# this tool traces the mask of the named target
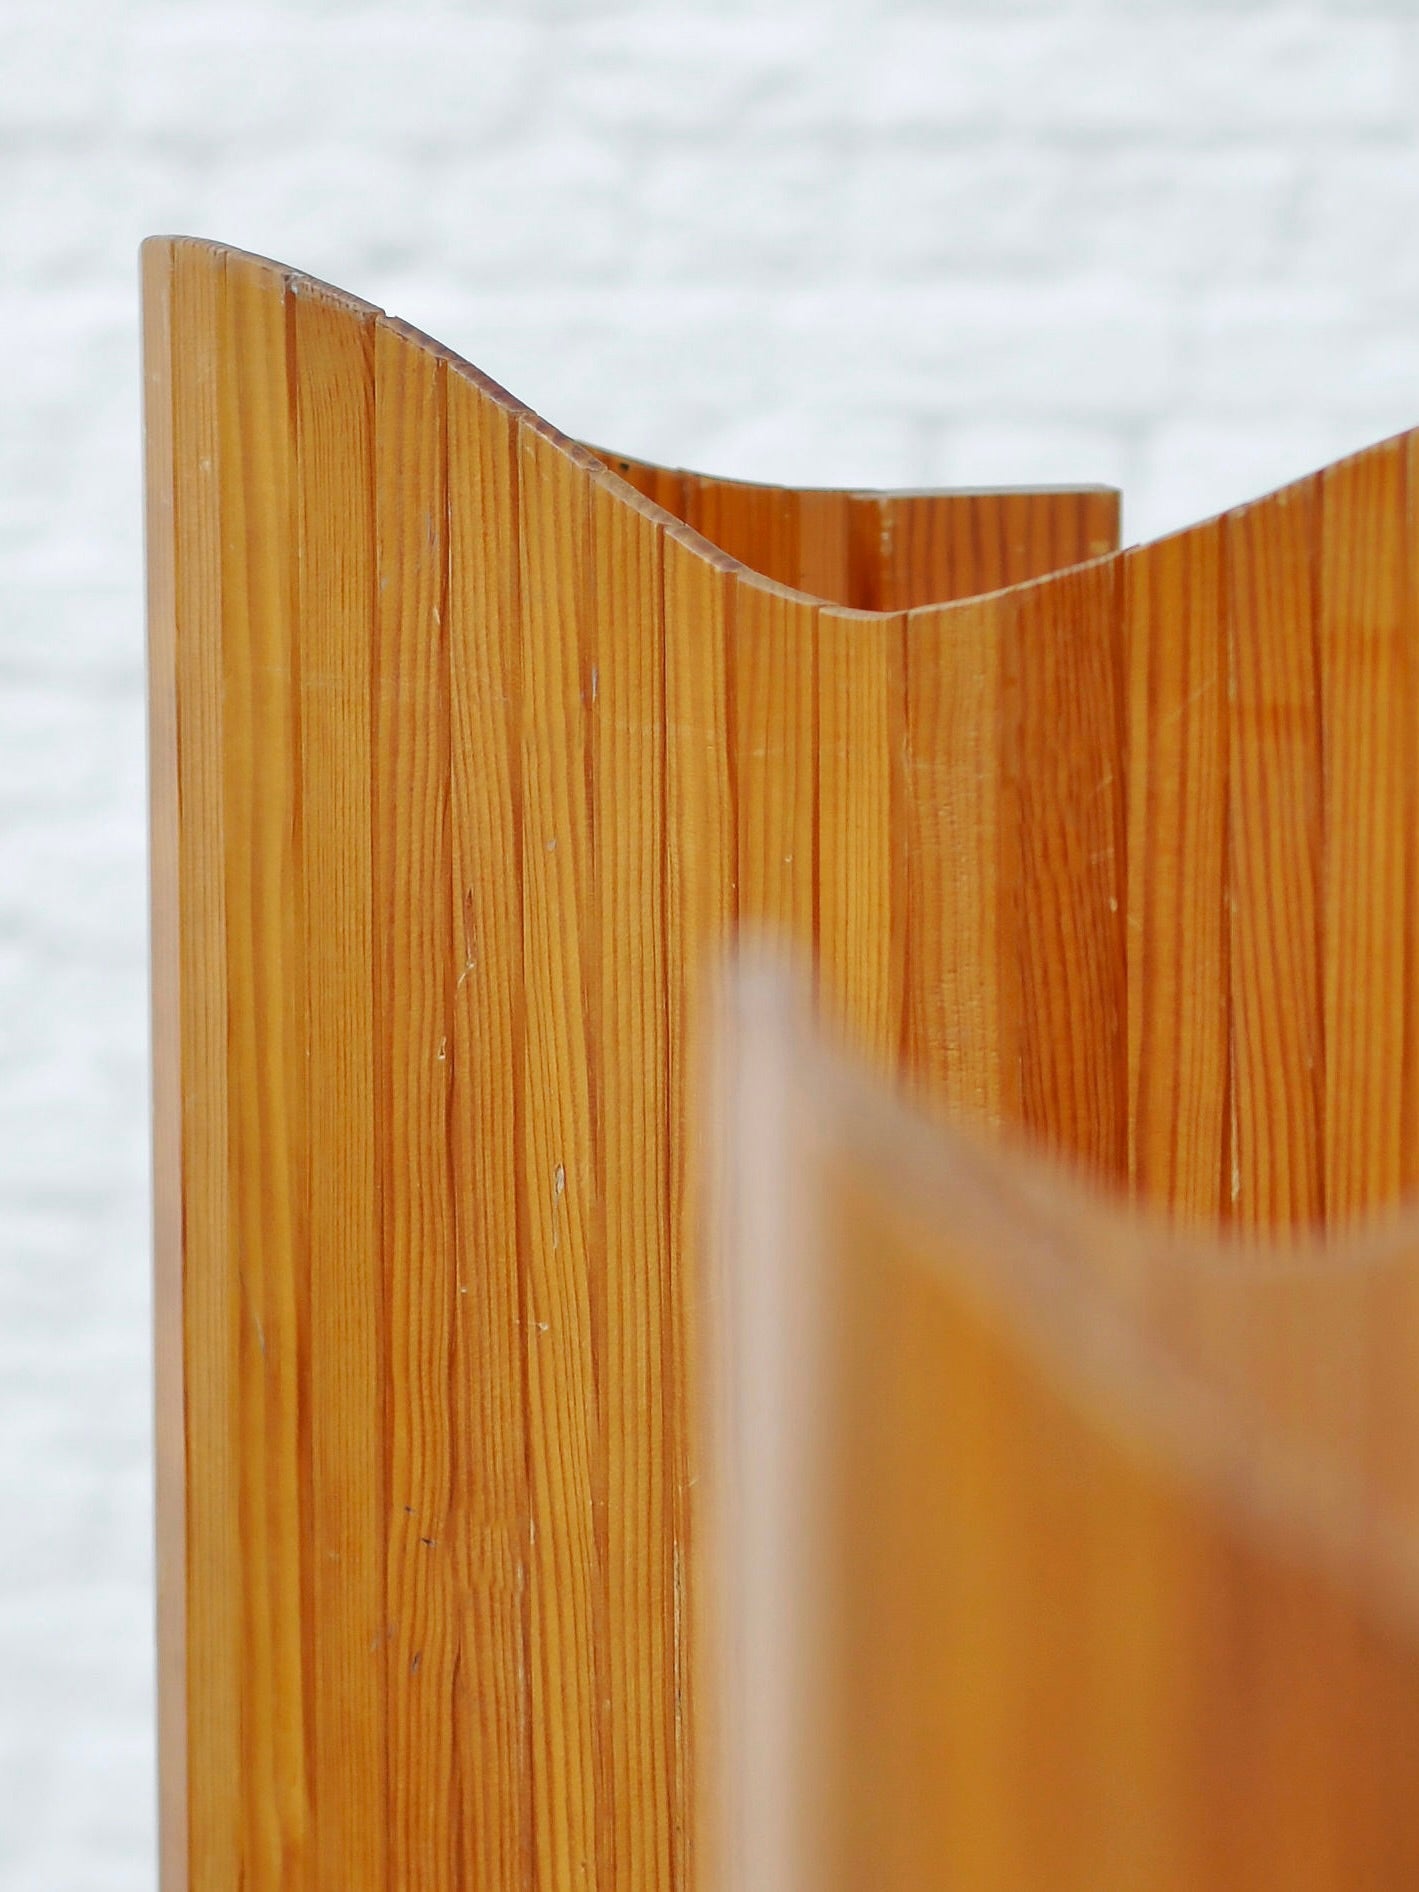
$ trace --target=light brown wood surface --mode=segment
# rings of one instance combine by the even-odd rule
[[[1408,1887],[1419,1870],[1414,1760],[1419,1721],[1419,1437],[1413,1422],[1419,1231],[1412,1211],[1389,1234],[1238,1250],[1141,1218],[1025,1154],[917,1120],[800,1022],[792,989],[756,974],[739,984],[727,1141],[733,1153],[724,1212],[723,1373],[730,1386],[721,1505],[725,1607],[738,1632],[725,1646],[727,1883],[807,1888],[1124,1888]]]
[[[597,448],[592,452],[625,482],[757,574],[822,600],[855,608],[895,611],[967,597],[1031,579],[1116,550],[1120,531],[1119,494],[1111,488],[1082,486],[1062,489],[888,492],[788,488],[725,479],[653,465]]]
[[[665,472],[577,446],[429,338],[289,269],[193,239],[155,239],[144,249],[152,698],[163,1840],[166,1887],[708,1887],[704,1520],[702,1213],[722,1152],[701,1104],[707,971],[740,927],[766,937],[811,972],[835,1034],[936,1116],[1026,1133],[1068,1167],[1172,1219],[1260,1231],[1334,1227],[1393,1203],[1414,1169],[1410,770],[1414,614],[1408,438],[1162,544],[1118,554],[1115,494],[811,494]],[[1235,1397],[1301,1410],[1293,1356],[1245,1349],[1221,1302],[1204,1299],[1176,1318]],[[1109,1240],[1094,1271],[1137,1317],[1177,1295]]]

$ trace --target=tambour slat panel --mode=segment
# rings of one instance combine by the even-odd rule
[[[454,951],[452,1139],[455,1193],[456,1282],[453,1403],[455,1482],[450,1534],[456,1569],[459,1655],[454,1702],[459,1881],[470,1886],[530,1883],[532,1867],[531,1720],[528,1590],[531,1529],[525,1389],[526,1254],[519,1207],[520,1107],[525,1055],[521,833],[521,637],[519,561],[507,552],[518,543],[518,417],[471,375],[450,369],[448,376],[449,543],[448,622],[451,701],[451,787]]]
[[[806,957],[813,951],[816,936],[817,696],[817,606],[759,585],[740,585],[728,641],[727,673],[733,711],[731,760],[738,839],[738,916],[741,923]]]
[[[295,429],[295,608],[300,654],[299,804],[304,907],[308,1237],[306,1426],[308,1431],[308,1693],[314,1881],[372,1890],[387,1883],[384,1658],[386,1526],[384,1289],[376,1183],[371,701],[377,578],[374,509],[374,313],[296,281],[290,303]]]
[[[1419,1728],[1419,1544],[1329,1460],[1272,1431],[1091,1277],[1090,1247],[1130,1239],[1142,1265],[1171,1265],[1122,1211],[1077,1194],[1031,1163],[925,1128],[873,1093],[750,990],[739,1009],[731,1192],[718,1224],[733,1237],[725,1291],[739,1303],[802,1307],[810,1340],[784,1382],[787,1350],[761,1349],[735,1370],[735,1416],[748,1430],[727,1460],[739,1536],[725,1569],[745,1633],[730,1665],[776,1620],[788,1634],[779,1661],[731,1679],[748,1712],[728,1756],[727,1810],[746,1882],[801,1886],[1062,1886],[1408,1886],[1419,1861],[1419,1830],[1408,1760]],[[1194,1240],[1187,1265],[1240,1296],[1248,1275]],[[1313,1276],[1334,1295],[1364,1284],[1362,1250]],[[1316,1347],[1334,1310],[1318,1303],[1301,1317]],[[1412,1223],[1392,1265],[1417,1266]],[[1335,1413],[1310,1420],[1314,1444],[1330,1437]],[[810,1574],[821,1603],[809,1610],[801,1588]]]
[[[797,569],[788,583],[813,597],[833,602],[853,600],[850,496],[843,492],[809,489],[797,494],[798,525]]]
[[[907,609],[905,588],[892,581],[889,569],[893,546],[888,507],[889,494],[855,493],[848,496],[848,587],[844,601],[874,613]]]
[[[685,489],[687,478],[695,477],[677,469],[662,467],[592,448],[608,467],[637,491],[657,504],[678,519],[684,520],[686,503]]]
[[[1021,1121],[1045,1145],[1105,1182],[1121,1183],[1126,1175],[1127,1129],[1124,1060],[1126,1017],[1124,924],[1125,728],[1121,672],[1120,582],[1117,562],[1090,565],[1018,592],[1008,632],[1003,735],[1014,791],[1017,840],[1001,862],[1002,899],[1014,899],[1011,923],[1020,962]]]
[[[979,569],[974,540],[979,512],[972,497],[948,512],[932,504],[929,495],[878,495],[874,504],[875,530],[867,544],[876,552],[877,573],[870,602],[875,609],[900,610],[943,602],[993,587],[973,583]]]
[[[1389,442],[1327,470],[1320,478],[1318,565],[1318,647],[1323,729],[1323,840],[1322,927],[1324,1031],[1324,1164],[1326,1217],[1333,1225],[1394,1201],[1416,1173],[1405,1146],[1405,945],[1408,910],[1407,839],[1413,822],[1412,625],[1406,622],[1406,463],[1403,442]]]
[[[181,471],[174,495],[176,574],[177,793],[180,824],[177,894],[181,904],[181,973],[185,1399],[189,1491],[187,1504],[190,1872],[193,1883],[234,1888],[241,1868],[243,1823],[241,1738],[244,1679],[239,1463],[242,1446],[238,1372],[239,1284],[230,1235],[230,1133],[224,779],[221,434],[218,399],[226,260],[194,245],[177,244],[173,258],[174,454]]]
[[[879,503],[881,571],[877,604],[882,609],[908,609],[993,589],[999,582],[989,550],[979,542],[982,519],[991,511],[971,495],[948,512],[933,504],[929,495],[884,495]]]
[[[883,1071],[894,1071],[900,1054],[904,993],[904,936],[895,921],[905,896],[906,864],[900,833],[905,696],[903,622],[824,607],[817,620],[818,756],[818,949],[822,999],[826,1012]]]
[[[449,1542],[453,1464],[448,1397],[453,1346],[454,1210],[449,1145],[454,993],[447,615],[446,369],[443,361],[383,318],[377,328],[375,358],[377,609],[373,663],[373,850],[377,1142],[388,1356],[385,1432],[388,1552],[385,1637],[389,1876],[396,1883],[438,1884],[453,1843],[452,1706],[457,1656],[452,1613],[453,1559]]]
[[[241,1688],[237,1524],[234,1276],[229,1245],[226,955],[223,858],[218,370],[224,257],[204,245],[178,242],[146,248],[145,346],[152,351],[147,428],[152,483],[148,496],[151,602],[149,663],[153,682],[152,740],[155,1070],[155,1202],[159,1481],[161,1870],[179,1892],[191,1881],[223,1888],[235,1885],[241,1814],[238,1758]],[[161,595],[171,571],[171,622],[164,622]],[[164,1155],[177,1155],[180,1169],[163,1179]]]
[[[184,1410],[182,1119],[184,1029],[181,1017],[183,930],[175,897],[182,839],[178,794],[178,712],[174,476],[173,247],[153,243],[142,253],[144,418],[146,440],[145,511],[151,548],[147,569],[148,746],[150,759],[150,861],[155,900],[150,933],[152,1052],[155,1432],[157,1648],[157,1740],[159,1752],[159,1866],[167,1886],[185,1880],[188,1846],[187,1781],[186,1524]]]
[[[1004,523],[1006,582],[1014,584],[1031,580],[1117,551],[1120,537],[1120,496],[1115,490],[1101,487],[1088,487],[1051,493],[1007,492],[997,496]]]
[[[669,529],[664,540],[666,771],[665,951],[667,980],[667,1107],[670,1339],[675,1384],[682,1390],[665,1440],[674,1507],[674,1718],[675,1812],[671,1882],[678,1888],[701,1884],[702,1809],[714,1803],[716,1783],[706,1777],[695,1735],[709,1711],[694,1658],[705,1627],[706,1600],[696,1579],[705,1557],[697,1494],[703,1469],[698,1439],[689,1419],[702,1395],[698,1371],[704,1347],[701,1302],[694,1265],[705,1200],[712,1193],[714,1148],[695,1128],[701,1106],[706,1052],[703,1037],[713,942],[724,940],[737,918],[738,853],[731,756],[732,730],[728,659],[735,597],[727,558],[704,558],[688,536]]]
[[[699,1110],[708,966],[742,920],[810,955],[835,1029],[934,1106],[1018,1130],[1176,1219],[1266,1232],[1392,1203],[1411,1167],[1412,936],[1412,437],[1175,540],[1086,564],[1117,539],[1115,494],[807,494],[623,467],[644,498],[429,340],[332,291],[240,254],[181,242],[147,254],[152,619],[165,1871],[207,1885],[706,1884],[704,1811],[718,1791],[695,1735],[709,1720],[699,1404],[701,1211],[718,1155]],[[1078,1271],[1243,1415],[1388,1504],[1412,1499],[1413,1284],[1366,1301],[1225,1252],[1164,1267],[1107,1217],[1079,1244]],[[982,1811],[972,1871],[1009,1877],[1052,1826],[1100,1882],[1164,1871],[1140,1835],[1093,1827],[1083,1753],[1063,1750],[1064,1676],[1161,1795],[1159,1732],[1130,1690],[1157,1652],[1123,1643],[1102,1665],[1032,1617],[1001,1657],[988,1717],[1024,1715],[1074,1786],[1015,1819]],[[1065,1486],[1042,1487],[1039,1529],[985,1607],[976,1657],[1052,1581],[1064,1610],[1096,1607],[1095,1555],[1153,1570],[1154,1526],[1141,1513],[1108,1550],[1068,1532]],[[1266,1670],[1308,1743],[1288,1764],[1312,1784],[1290,1860],[1325,1859],[1338,1818],[1324,1781],[1346,1750],[1315,1732],[1316,1704],[1347,1670],[1341,1653],[1309,1679]],[[1201,1781],[1226,1834],[1252,1830],[1249,1798],[1214,1757]],[[961,1362],[979,1408],[980,1479],[1017,1437]],[[983,1810],[1007,1748],[961,1755]],[[768,572],[753,574],[656,506],[686,512]],[[1257,1700],[1258,1742],[1292,1741],[1286,1714]],[[1199,1593],[1247,1638],[1259,1634],[1203,1573]],[[1020,1513],[1006,1490],[980,1499],[1008,1535]],[[1203,1679],[1229,1660],[1220,1644],[1195,1652]],[[1291,1790],[1257,1774],[1259,1806]],[[1189,1863],[1211,1879],[1222,1840]]]
[[[1222,1214],[1229,1067],[1227,953],[1225,920],[1227,685],[1221,530],[1216,522],[1123,555],[1125,631],[1128,659],[1127,908],[1128,1066],[1131,1177],[1138,1196],[1163,1202],[1179,1217],[1214,1218]]]
[[[758,575],[831,602],[855,608],[897,610],[950,600],[1032,578],[1118,549],[1120,522],[1119,495],[1110,488],[1092,487],[982,491],[881,493],[792,488],[715,478],[652,465],[598,449],[591,449],[618,476]]]
[[[1230,674],[1228,835],[1232,1036],[1232,1211],[1239,1222],[1255,1231],[1318,1223],[1325,1212],[1319,1138],[1323,1064],[1318,907],[1322,728],[1315,641],[1314,545],[1317,493],[1308,481],[1232,514],[1225,521]]]
[[[669,1444],[683,1423],[671,1332],[672,1282],[669,1276],[668,1030],[664,949],[665,881],[665,681],[662,530],[650,510],[627,505],[607,482],[597,481],[590,497],[597,655],[590,690],[595,749],[594,819],[599,900],[599,1007],[605,1052],[596,1066],[598,1196],[604,1220],[599,1398],[605,1457],[600,1565],[605,1582],[604,1617],[597,1628],[606,1666],[600,1699],[606,1722],[603,1763],[610,1804],[609,1883],[632,1892],[659,1892],[673,1883],[674,1492]]]
[[[219,384],[222,628],[223,790],[227,996],[229,1239],[236,1272],[235,1371],[242,1432],[237,1464],[240,1553],[239,1591],[242,1679],[240,1771],[244,1821],[239,1871],[253,1882],[312,1885],[304,1633],[310,1607],[308,1556],[303,1558],[302,1493],[310,1472],[299,1404],[310,1314],[304,885],[300,782],[301,658],[292,633],[295,516],[286,276],[268,267],[226,271]]]
[[[997,494],[982,495],[969,506],[951,514],[948,533],[941,536],[935,546],[927,537],[921,551],[928,561],[933,553],[945,566],[942,577],[951,586],[948,596],[965,596],[993,591],[1008,583],[1010,571],[1025,563],[1018,555],[1022,548],[1009,542],[1006,508]],[[931,517],[914,507],[913,512],[925,524]]]
[[[1106,489],[1080,488],[1033,492],[1006,490],[951,494],[885,494],[875,496],[877,573],[857,603],[886,611],[962,599],[1033,579],[1118,548],[1119,518],[1118,495]],[[868,511],[858,523],[859,560],[869,557],[874,539]]]
[[[933,1103],[979,1112],[996,1125],[1019,1121],[1019,964],[1012,919],[1015,888],[1009,877],[1015,815],[1002,765],[1003,636],[1014,603],[993,598],[951,609],[913,612],[906,617],[906,688],[902,828],[906,864],[903,933],[905,965],[905,1074]]]
[[[711,479],[689,473],[685,478],[685,522],[749,570],[782,584],[796,584],[800,564],[799,495],[790,489]]]
[[[527,1033],[520,1115],[523,1211],[527,1248],[526,1325],[529,1471],[533,1525],[529,1578],[535,1883],[550,1888],[602,1880],[609,1834],[600,1781],[606,1661],[599,1570],[605,1538],[603,1443],[598,1388],[605,1225],[597,1192],[596,1068],[600,1049],[599,925],[590,769],[594,762],[588,700],[596,650],[588,469],[530,419],[519,425],[519,530],[521,565],[523,956]]]

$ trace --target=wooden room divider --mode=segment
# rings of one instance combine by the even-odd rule
[[[728,1617],[722,1883],[806,1892],[916,1892],[919,1887],[1257,1892],[1262,1888],[1403,1888],[1419,1884],[1419,1374],[1419,1217],[1330,1246],[1315,1234],[1269,1253],[1199,1240],[1087,1192],[1033,1156],[923,1124],[826,1048],[763,975],[742,985],[728,1213],[727,1459],[734,1465],[720,1606]]]
[[[696,1887],[729,1873],[710,1845],[732,1784],[706,1774],[713,1675],[704,1517],[702,1212],[730,1138],[700,1101],[706,968],[741,929],[765,935],[809,969],[825,1031],[937,1118],[1022,1136],[1085,1185],[1135,1197],[1058,1237],[1082,1309],[1109,1300],[1146,1360],[1212,1338],[1175,1364],[1308,1463],[1360,1383],[1327,1350],[1348,1343],[1279,1287],[1265,1372],[1217,1309],[1271,1275],[1221,1236],[1327,1231],[1396,1203],[1419,1169],[1413,886],[1414,436],[1174,538],[1119,554],[1117,496],[1099,489],[955,494],[789,492],[656,469],[572,443],[430,339],[296,272],[213,244],[158,238],[145,245],[156,1159],[160,1716],[164,1886],[174,1888]],[[1166,1691],[1134,1680],[1171,1631],[1164,1559],[1135,1571],[1108,1722],[1089,1723],[1096,1766],[1134,1738],[1168,1739]],[[1143,1210],[1195,1227],[1218,1296],[1177,1311]],[[887,1523],[915,1633],[925,1634],[936,1552]],[[1029,1602],[1051,1539],[1005,1537],[981,1556],[1024,1550],[1010,1595],[1025,1637],[1046,1634]],[[1162,1852],[1121,1854],[1093,1885],[1168,1885]],[[862,1826],[822,1872],[841,1883],[906,1884],[864,1866]],[[987,1848],[977,1885],[1087,1882],[1027,1879]],[[1403,1362],[1414,1325],[1397,1314],[1383,1340]],[[969,1440],[989,1481],[995,1421]],[[1316,1305],[1354,1272],[1326,1260]],[[940,1237],[984,1254],[976,1220]],[[1033,1202],[1028,1162],[998,1186]],[[1000,1744],[952,1766],[1004,1769]],[[927,1858],[904,1827],[891,1860]],[[1349,1446],[1334,1476],[1370,1476]]]

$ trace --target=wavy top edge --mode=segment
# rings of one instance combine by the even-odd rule
[[[737,1158],[732,1188],[748,1191],[750,1243],[770,1232],[794,1259],[784,1265],[758,1246],[734,1267],[788,1266],[799,1290],[817,1223],[800,1207],[805,1149],[846,1195],[868,1201],[884,1225],[901,1232],[916,1262],[1012,1339],[1079,1410],[1175,1469],[1248,1531],[1315,1562],[1412,1642],[1419,1631],[1419,1490],[1396,1496],[1366,1454],[1366,1438],[1331,1429],[1334,1414],[1284,1411],[1272,1388],[1257,1389],[1220,1341],[1216,1314],[1243,1308],[1257,1291],[1316,1283],[1331,1288],[1345,1312],[1384,1307],[1373,1295],[1377,1276],[1419,1301],[1419,1203],[1401,1204],[1387,1223],[1322,1235],[1241,1240],[1181,1232],[1116,1193],[1080,1177],[1018,1136],[989,1137],[973,1121],[930,1118],[824,1032],[799,981],[772,954],[740,953],[723,989]],[[1285,1336],[1295,1360],[1320,1355],[1336,1336],[1324,1319],[1302,1319]],[[1369,1357],[1361,1357],[1354,1378],[1369,1391]],[[1409,1483],[1419,1484],[1419,1454],[1411,1454]]]
[[[443,364],[510,416],[533,428],[601,485],[610,485],[624,503],[649,516],[699,556],[755,588],[801,603],[821,606],[841,615],[879,620],[941,609],[1048,581],[1060,572],[1118,554],[1119,489],[1102,482],[946,487],[801,486],[746,480],[655,463],[571,437],[455,350],[420,328],[343,288],[289,264],[224,242],[185,234],[154,234],[144,239],[139,250],[145,260],[191,250],[271,276],[285,294],[322,301],[364,324],[378,324]],[[649,486],[691,481],[727,498],[837,501],[882,506],[961,500],[1051,499],[1095,500],[1112,513],[1112,529],[1101,550],[1008,584],[884,607],[856,604],[787,582],[728,549],[646,491]]]

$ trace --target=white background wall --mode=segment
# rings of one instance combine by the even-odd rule
[[[505,5],[226,0],[5,0],[0,16],[0,1587],[0,1888],[95,1892],[152,1885],[145,950],[136,243],[150,230],[214,235],[306,267],[432,330],[569,430],[649,456],[742,475],[870,483],[1108,479],[1124,486],[1130,537],[1170,528],[1419,419],[1419,11],[1410,0],[984,0]]]

